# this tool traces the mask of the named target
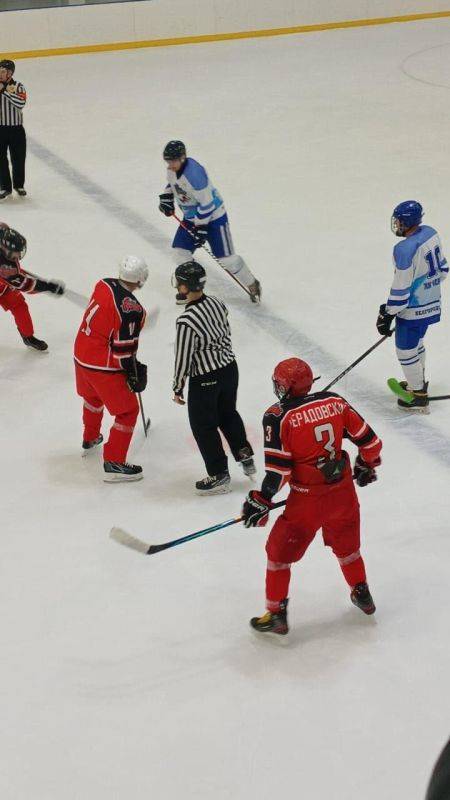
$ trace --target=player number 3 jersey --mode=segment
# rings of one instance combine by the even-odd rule
[[[79,365],[90,369],[113,372],[126,371],[131,359],[137,351],[140,332],[145,322],[146,312],[134,295],[122,285],[118,279],[106,278],[97,283],[77,334],[74,349],[74,358]]]

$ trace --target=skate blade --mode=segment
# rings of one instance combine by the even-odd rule
[[[208,496],[222,494],[230,493],[232,491],[231,486],[227,485],[229,486],[223,487],[218,487],[214,489],[208,490],[202,490],[196,489],[196,494],[199,496]]]
[[[276,642],[278,646],[285,646],[289,644],[289,631],[285,634],[281,634],[268,631],[259,631],[250,625],[251,630],[255,638],[261,641],[261,640],[265,639],[271,642],[271,643]]]
[[[142,473],[135,475],[108,474],[104,475],[103,480],[105,482],[111,483],[126,482],[133,482],[138,481],[143,479],[143,475]]]
[[[430,410],[428,406],[422,407],[409,407],[397,406],[398,409],[404,412],[409,413],[417,413],[425,415],[429,415],[430,414]]]

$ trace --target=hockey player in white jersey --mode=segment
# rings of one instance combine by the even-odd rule
[[[235,253],[227,215],[220,193],[212,184],[204,167],[191,157],[187,157],[185,145],[180,140],[171,140],[164,148],[163,157],[167,165],[167,184],[163,193],[159,195],[159,210],[168,217],[174,214],[176,202],[183,214],[183,225],[179,226],[172,244],[176,264],[180,265],[192,259],[192,253],[207,241],[214,256],[219,259],[224,268],[238,280],[249,292],[252,302],[260,302],[261,286],[242,258]],[[177,295],[177,304],[185,304],[185,297]]]
[[[425,355],[424,338],[429,325],[440,321],[441,309],[441,283],[448,275],[448,264],[442,252],[440,237],[434,228],[421,224],[423,213],[422,205],[415,201],[405,201],[395,207],[391,221],[391,229],[395,235],[404,238],[394,247],[393,256],[395,270],[394,278],[387,303],[380,305],[377,328],[381,335],[392,335],[391,324],[395,318],[395,338],[397,355],[406,379],[399,385],[414,396],[413,402],[398,399],[399,407],[406,410],[428,412],[428,382],[425,377]]]

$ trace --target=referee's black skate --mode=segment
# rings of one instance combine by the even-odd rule
[[[142,466],[125,463],[106,461],[104,463],[104,476],[103,480],[106,482],[116,482],[137,481],[143,478]]]
[[[248,290],[250,295],[250,298],[252,302],[257,304],[261,302],[261,297],[262,291],[260,282],[256,278],[253,283],[248,286]]]
[[[44,351],[48,350],[48,345],[44,340],[40,340],[33,336],[27,336],[29,337],[22,336],[23,341],[26,346],[39,351]]]
[[[242,448],[239,452],[239,462],[243,469],[244,474],[249,477],[251,477],[256,474],[257,470],[254,462],[253,455],[251,448],[246,446]]]
[[[195,483],[197,495],[203,496],[216,494],[227,493],[231,491],[230,482],[230,475],[227,471],[214,476],[207,476],[201,480]]]
[[[82,449],[83,451],[82,456],[86,456],[90,451],[94,449],[103,442],[103,437],[101,433],[96,439],[92,440],[83,440],[82,445]]]
[[[12,191],[9,191],[4,189],[0,189],[0,200],[2,200],[6,198],[8,196],[12,194]]]
[[[261,633],[267,633],[281,635],[285,635],[289,632],[289,628],[287,618],[287,613],[288,597],[280,602],[280,606],[279,611],[275,613],[268,611],[261,617],[255,617],[250,620],[250,624],[253,629]]]
[[[350,597],[353,604],[355,605],[366,614],[370,615],[374,613],[376,609],[375,605],[368,586],[366,582],[360,582],[353,587]]]

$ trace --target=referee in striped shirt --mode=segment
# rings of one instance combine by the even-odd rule
[[[15,63],[9,59],[0,60],[0,201],[12,193],[12,187],[22,197],[27,194],[24,187],[25,179],[26,137],[23,125],[23,117],[22,110],[26,102],[26,91],[22,84],[14,80],[13,75],[15,71]],[[8,149],[12,167],[12,181],[8,161]]]
[[[176,345],[173,389],[175,402],[184,406],[183,392],[186,380],[189,376],[188,409],[190,425],[206,467],[207,477],[195,483],[197,492],[202,495],[230,492],[230,478],[227,461],[220,436],[219,429],[228,443],[235,460],[241,464],[246,475],[251,476],[256,472],[252,448],[247,439],[244,424],[236,408],[238,384],[238,370],[232,347],[227,307],[219,299],[203,294],[206,278],[205,269],[197,262],[189,261],[177,267],[175,277],[177,291],[188,298],[185,310],[176,321]]]

